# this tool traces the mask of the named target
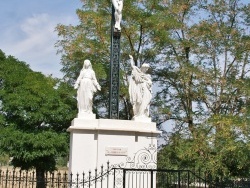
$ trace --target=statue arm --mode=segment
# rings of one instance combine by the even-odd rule
[[[101,87],[97,81],[95,74],[95,73],[93,70],[92,77],[93,83],[94,85],[97,89],[98,90],[100,91],[101,89]]]
[[[117,9],[118,5],[117,0],[112,0],[112,3],[115,9]]]
[[[136,68],[134,60],[132,55],[129,55],[129,58],[131,59],[129,59],[131,67],[132,67],[133,70],[135,66]]]
[[[120,14],[121,14],[123,7],[123,0],[112,0],[112,3],[116,11]]]
[[[75,89],[78,89],[80,82],[82,78],[82,74],[83,74],[81,70],[80,74],[77,79],[74,86]]]
[[[152,83],[153,85],[152,80],[150,75],[146,75],[146,83],[147,87],[151,93],[152,90]]]
[[[140,69],[136,66],[135,65],[134,60],[132,55],[129,55],[130,59],[130,63],[132,70],[132,79],[134,79],[136,83],[143,82],[143,74]]]

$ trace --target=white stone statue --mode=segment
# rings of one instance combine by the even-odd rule
[[[115,11],[115,30],[116,28],[119,32],[121,30],[121,26],[120,25],[122,18],[123,1],[124,0],[112,0],[112,3],[114,7]]]
[[[92,109],[93,101],[93,97],[94,93],[98,90],[101,90],[101,88],[99,84],[96,79],[95,73],[92,68],[91,62],[89,60],[85,60],[81,71],[79,77],[78,77],[74,86],[75,89],[78,89],[77,93],[78,109],[79,113],[88,113],[93,114]]]
[[[149,64],[143,64],[140,69],[136,66],[134,64],[133,56],[129,55],[131,64],[132,70],[131,76],[129,84],[129,88],[130,102],[131,102],[133,106],[134,118],[132,119],[141,118],[139,119],[148,118],[149,116],[149,107],[152,96],[151,92],[152,82],[151,77],[150,75],[146,73],[149,68]]]

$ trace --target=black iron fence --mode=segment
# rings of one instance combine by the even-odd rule
[[[36,188],[39,183],[45,183],[46,187],[68,187],[68,175],[66,172],[62,173],[58,172],[47,173],[46,172],[43,180],[40,177],[38,181],[37,180],[37,176],[35,172],[36,171],[32,171],[12,170],[0,170],[0,188]],[[39,181],[43,181],[43,182],[39,182]]]
[[[42,184],[36,180],[41,181],[41,178],[37,178],[35,171],[27,172],[29,171],[11,170],[0,170],[0,188],[35,188],[39,187],[46,188],[201,188],[205,187],[220,188],[250,188],[250,183],[249,179],[237,179],[218,182],[211,181],[211,177],[207,175],[202,178],[196,174],[188,170],[177,170],[155,169],[138,169],[116,168],[108,168],[104,170],[102,166],[101,171],[97,171],[78,174],[69,174],[66,172],[60,172],[46,173]]]

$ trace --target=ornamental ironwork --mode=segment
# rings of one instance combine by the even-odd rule
[[[121,163],[120,162],[119,167],[124,168],[128,168],[145,169],[156,169],[157,167],[157,148],[154,144],[150,144],[146,149],[146,147],[137,151],[134,155],[133,157],[128,156],[125,163]]]

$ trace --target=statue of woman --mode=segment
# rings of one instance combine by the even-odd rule
[[[95,73],[92,68],[91,62],[89,60],[85,60],[83,66],[83,67],[78,78],[77,79],[74,88],[77,89],[78,89],[77,94],[78,107],[79,113],[83,113],[83,112],[92,114],[93,97],[94,93],[98,90],[101,90],[101,88],[99,84],[96,79]]]
[[[129,55],[132,69],[131,78],[129,83],[129,87],[130,101],[131,102],[133,106],[134,118],[137,117],[149,117],[149,105],[152,97],[151,90],[152,84],[151,77],[150,75],[146,73],[149,68],[149,64],[143,64],[140,69],[136,66],[134,64],[133,56]]]

